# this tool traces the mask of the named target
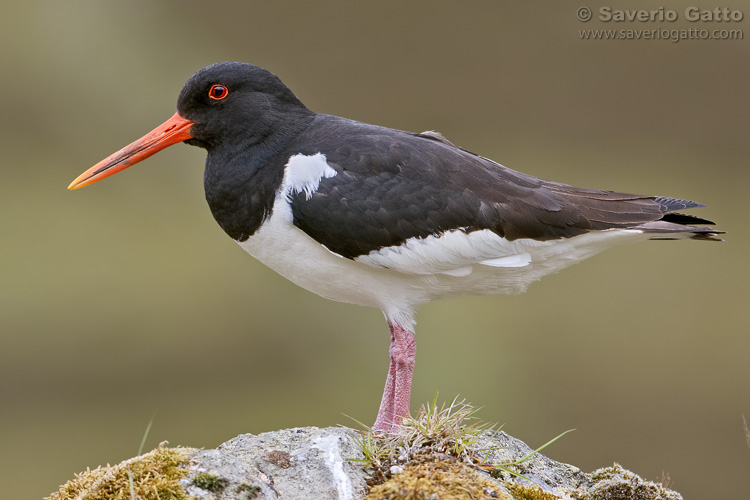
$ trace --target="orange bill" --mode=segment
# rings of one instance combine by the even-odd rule
[[[80,175],[67,187],[71,190],[86,186],[127,168],[174,144],[193,138],[190,132],[193,122],[175,113],[171,118],[147,134],[92,167]]]

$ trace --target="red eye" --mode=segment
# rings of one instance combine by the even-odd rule
[[[225,98],[229,93],[228,89],[224,86],[219,84],[214,84],[210,89],[208,94],[211,99],[216,100],[221,100]]]

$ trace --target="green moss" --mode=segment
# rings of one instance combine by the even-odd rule
[[[113,466],[100,467],[77,474],[74,479],[62,485],[58,491],[50,495],[46,500],[131,500],[131,485],[136,498],[143,500],[186,500],[190,498],[178,482],[188,474],[184,466],[188,464],[188,456],[198,450],[190,448],[170,448],[160,445],[160,447],[148,453],[125,461]]]
[[[244,493],[244,497],[246,500],[250,500],[254,498],[258,493],[261,489],[260,487],[255,485],[251,486],[246,483],[242,483],[237,489],[236,492],[241,494]]]
[[[511,494],[514,500],[558,500],[558,497],[548,492],[546,492],[537,486],[527,486],[512,482],[506,482],[504,485]]]
[[[226,479],[206,473],[198,473],[193,477],[192,482],[193,485],[204,490],[216,493],[221,491],[226,488],[229,482]]]
[[[364,500],[380,500],[386,498],[390,500],[423,500],[440,499],[463,500],[487,500],[492,499],[513,500],[503,492],[498,490],[497,485],[476,472],[476,470],[464,463],[453,458],[438,460],[418,461],[410,463],[404,467],[402,472],[393,475],[382,484],[372,487]]]

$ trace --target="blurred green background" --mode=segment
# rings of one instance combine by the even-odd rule
[[[380,311],[327,301],[292,285],[245,254],[212,220],[202,194],[203,150],[178,145],[101,184],[71,193],[64,188],[79,173],[171,116],[183,82],[200,67],[223,60],[251,61],[276,73],[314,110],[411,131],[436,129],[457,144],[526,173],[581,186],[695,199],[710,206],[694,213],[718,221],[727,242],[653,242],[617,248],[541,281],[522,296],[466,298],[429,304],[420,311],[413,409],[439,392],[442,401],[459,394],[483,409],[479,415],[535,446],[570,428],[578,429],[546,450],[551,457],[589,470],[617,462],[652,480],[667,473],[686,498],[747,498],[750,453],[742,431],[742,414],[750,418],[750,332],[747,210],[750,52],[750,40],[622,41],[580,40],[579,28],[696,28],[696,24],[578,22],[575,10],[608,4],[560,1],[543,6],[529,2],[313,2],[83,1],[5,4],[0,21],[2,140],[0,338],[0,473],[4,498],[40,498],[82,469],[133,457],[152,414],[156,413],[146,448],[162,442],[211,448],[240,433],[257,433],[291,426],[353,424],[343,413],[367,423],[375,418],[388,363],[388,332]],[[749,28],[747,19],[733,25],[704,23],[701,27]],[[654,8],[653,2],[628,2],[628,8]],[[750,3],[734,2],[749,17]],[[682,14],[680,3],[662,2]]]

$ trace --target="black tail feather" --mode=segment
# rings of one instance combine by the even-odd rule
[[[715,222],[699,217],[692,215],[674,212],[672,213],[666,213],[660,220],[674,223],[683,225],[704,224],[711,225],[715,225]]]

